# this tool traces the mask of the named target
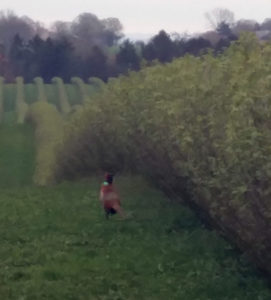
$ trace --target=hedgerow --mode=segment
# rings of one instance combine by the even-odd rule
[[[103,88],[105,84],[104,81],[99,78],[95,77],[90,77],[88,81],[89,81],[89,83],[99,89],[102,89]]]
[[[20,124],[24,123],[27,112],[29,107],[27,103],[25,102],[24,91],[24,79],[21,77],[17,77],[16,80],[16,87],[17,87],[15,108],[17,117],[17,123]]]
[[[71,80],[71,82],[77,86],[80,93],[81,99],[81,103],[83,104],[87,103],[90,99],[90,98],[87,92],[85,84],[81,78],[77,77],[73,77]]]
[[[45,91],[44,83],[42,78],[41,77],[37,77],[35,78],[34,79],[34,83],[36,84],[38,92],[38,101],[48,102],[47,101],[47,99]]]
[[[269,200],[271,196],[271,96],[270,92],[271,76],[271,43],[260,44],[255,36],[248,34],[243,36],[220,56],[214,56],[211,52],[201,57],[186,56],[166,65],[157,65],[109,82],[95,101],[75,116],[67,126],[65,140],[60,152],[57,176],[70,178],[88,174],[99,168],[116,172],[127,169],[139,172],[151,178],[155,184],[172,196],[177,197],[200,212],[207,219],[220,229],[228,238],[253,259],[257,265],[271,273],[271,205]]]
[[[105,82],[99,78],[95,77],[91,77],[88,79],[88,83],[90,84],[86,84],[85,87],[91,100],[95,98],[97,94],[99,94],[106,86]]]
[[[59,108],[60,112],[64,114],[64,115],[70,113],[71,111],[71,107],[69,103],[67,95],[64,84],[62,79],[58,77],[54,77],[52,80],[52,83],[55,83],[57,87],[58,91],[59,103]]]
[[[44,101],[40,101],[31,105],[29,112],[27,116],[27,120],[32,123],[35,128],[36,156],[36,166],[33,179],[33,182],[38,185],[43,186],[50,184],[54,182],[54,172],[56,164],[56,149],[62,141],[63,135],[63,122],[61,116],[54,105],[48,103]]]

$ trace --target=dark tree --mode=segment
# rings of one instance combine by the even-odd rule
[[[220,39],[215,48],[215,51],[218,52],[222,52],[227,48],[230,46],[231,42],[229,39],[221,38],[223,39]]]
[[[179,57],[183,56],[186,52],[186,45],[187,41],[184,39],[177,39],[175,40],[174,41],[174,57]]]
[[[140,66],[140,58],[133,43],[132,44],[129,40],[125,40],[121,46],[119,51],[116,57],[116,62],[119,68],[120,72],[125,72],[128,70],[139,70]]]
[[[225,39],[225,38],[231,40],[236,40],[237,38],[232,31],[231,27],[229,26],[230,25],[224,22],[221,22],[216,29],[217,33],[221,35],[220,36]]]
[[[23,76],[23,71],[25,63],[26,58],[28,53],[27,54],[27,49],[22,38],[17,34],[16,34],[11,44],[9,54],[9,58],[11,66],[11,71],[13,75],[12,77],[14,78],[17,76]]]
[[[153,45],[155,50],[156,58],[161,62],[166,63],[164,62],[169,62],[173,59],[174,55],[174,44],[169,35],[163,30],[159,32],[158,35],[154,36],[151,42]]]
[[[86,80],[90,77],[97,77],[103,79],[101,80],[106,80],[107,78],[107,58],[102,49],[97,46],[93,46],[91,54],[87,57],[87,59],[82,61],[83,67],[82,65],[83,74],[82,72],[82,77]]]
[[[9,57],[13,60],[18,60],[22,58],[22,53],[24,49],[24,46],[22,38],[17,34],[16,34],[13,39],[13,41],[11,45]]]
[[[36,51],[35,53],[34,51],[35,63],[37,65],[37,69],[38,75],[44,78],[45,82],[50,82],[53,77],[56,76],[63,77],[64,81],[68,81],[71,75],[70,64],[71,60],[73,56],[73,49],[70,43],[64,39],[59,41],[55,41],[49,38],[45,42],[41,43],[37,38],[33,46]]]
[[[184,44],[185,52],[196,56],[207,51],[207,49],[208,49],[212,47],[210,41],[207,40],[201,37],[197,38],[194,38],[190,39]]]
[[[152,61],[156,59],[156,53],[155,48],[153,44],[154,43],[149,43],[145,45],[142,48],[142,54],[143,58],[147,60],[148,61]]]

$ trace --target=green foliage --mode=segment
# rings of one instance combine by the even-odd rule
[[[30,110],[28,116],[28,120],[34,125],[35,129],[36,153],[36,166],[34,174],[33,181],[36,185],[44,186],[50,184],[54,182],[54,171],[56,163],[56,148],[62,140],[63,132],[63,123],[62,119],[55,106],[44,101],[40,101],[30,106]]]
[[[16,104],[16,84],[5,83],[3,86],[3,94],[5,111],[9,112],[15,110]],[[24,88],[25,100],[28,105],[35,103],[39,98],[39,93],[37,89],[37,84],[24,84]],[[58,96],[58,92],[57,92],[54,84],[44,84],[44,89],[46,98],[48,102],[55,105],[59,105]],[[74,85],[70,84],[65,84],[65,89],[72,104],[79,104],[80,96]]]
[[[216,57],[210,53],[201,57],[186,56],[166,65],[157,65],[109,82],[94,102],[76,115],[66,129],[67,134],[60,156],[58,174],[63,177],[85,175],[97,168],[115,171],[127,169],[135,170],[150,177],[156,185],[171,195],[180,198],[198,210],[245,252],[262,268],[271,273],[271,243],[270,226],[271,206],[269,200],[271,196],[271,129],[270,125],[271,109],[270,87],[271,57],[271,43],[259,44],[257,38],[250,34],[244,35],[223,54]]]
[[[25,120],[26,115],[28,110],[28,106],[26,102],[25,103],[24,93],[24,89],[23,78],[21,77],[17,77],[16,80],[17,89],[16,100],[16,106],[15,108],[17,116],[17,120],[18,124],[23,124]]]
[[[62,79],[58,77],[54,77],[52,80],[52,83],[55,83],[57,87],[58,91],[59,104],[59,108],[60,112],[64,114],[64,115],[70,113],[71,111],[71,107],[69,103],[67,95],[64,84]]]
[[[46,101],[59,107],[60,107],[59,92],[56,88],[55,84],[44,84],[42,78],[38,77],[34,79],[34,83],[23,84],[20,88],[23,92],[24,96],[24,100],[29,106],[37,101]],[[83,84],[82,89],[84,92],[84,96],[82,96],[81,88],[80,88],[75,84],[64,84],[64,88],[66,96],[71,106],[80,105],[82,104],[82,100],[86,100],[92,98],[102,89],[96,85],[92,84]],[[7,83],[2,82],[2,86],[3,100],[3,104],[6,112],[10,112],[16,110],[17,84]],[[78,78],[79,82],[82,79]]]
[[[140,66],[140,61],[141,59],[139,55],[136,50],[137,50],[135,45],[131,42],[129,40],[125,40],[120,47],[120,49],[117,55],[116,56],[116,60],[117,64],[122,71],[123,74],[129,70],[139,70]]]
[[[45,89],[43,81],[44,80],[40,77],[36,77],[34,80],[35,83],[37,87],[38,93],[38,101],[42,101],[47,102],[47,98],[46,96]]]
[[[85,86],[85,84],[81,78],[77,77],[73,77],[71,80],[71,82],[77,86],[79,90],[79,92],[81,96],[81,102],[84,104],[90,101],[89,94],[88,96],[87,90]]]
[[[99,90],[103,88],[105,84],[104,81],[99,78],[95,77],[90,77],[92,78],[88,78],[90,79],[88,80],[90,84],[94,86],[98,89],[99,89]]]

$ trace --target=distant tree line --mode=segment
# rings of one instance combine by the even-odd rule
[[[114,77],[132,70],[138,70],[144,65],[150,65],[157,61],[166,63],[177,57],[183,56],[187,54],[200,55],[211,49],[215,52],[221,52],[244,31],[252,31],[261,39],[266,40],[271,38],[271,19],[266,19],[261,25],[253,20],[242,20],[234,21],[233,13],[225,9],[218,9],[206,15],[212,30],[201,34],[188,37],[177,34],[170,34],[162,30],[147,42],[139,41],[134,42],[124,38],[122,25],[117,18],[100,19],[92,13],[83,13],[71,22],[56,21],[49,30],[41,24],[26,17],[19,17],[12,12],[0,12],[0,75],[6,78],[8,82],[13,82],[16,76],[23,76],[26,82],[32,81],[34,77],[40,76],[44,78],[45,82],[50,82],[51,78],[57,76],[62,77],[65,82],[70,81],[71,77],[78,76],[85,80],[91,77],[98,77],[105,81],[110,77]]]

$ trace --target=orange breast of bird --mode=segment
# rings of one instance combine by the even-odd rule
[[[105,186],[103,184],[100,190],[100,199],[103,205],[104,209],[108,209],[115,208],[120,206],[120,201],[118,192],[117,192],[113,186],[114,185],[109,185]]]

